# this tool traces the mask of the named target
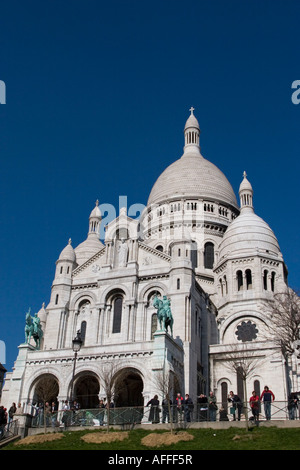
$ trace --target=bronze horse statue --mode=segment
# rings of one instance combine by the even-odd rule
[[[170,304],[170,300],[165,296],[164,295],[162,301],[156,294],[153,301],[153,305],[157,310],[157,315],[158,321],[160,325],[161,330],[168,332],[168,328],[170,328],[171,335],[173,336],[173,317],[171,311]]]
[[[29,344],[30,344],[31,336],[35,341],[36,345],[36,349],[40,349],[40,345],[41,339],[43,336],[43,332],[40,325],[40,320],[36,313],[34,317],[33,318],[30,314],[31,310],[30,308],[26,314],[25,336],[25,342]]]

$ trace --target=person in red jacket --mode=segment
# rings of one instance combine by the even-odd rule
[[[260,399],[258,395],[257,395],[255,391],[254,392],[253,390],[252,395],[250,398],[250,405],[254,422],[256,422],[257,423],[259,419],[259,403]]]
[[[271,402],[275,400],[275,396],[268,386],[265,386],[260,398],[261,402],[262,400],[264,404],[264,408],[266,419],[266,420],[270,420],[271,418]]]

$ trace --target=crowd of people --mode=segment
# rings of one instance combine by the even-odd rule
[[[214,394],[211,390],[208,396],[203,393],[198,396],[195,405],[188,393],[184,397],[177,393],[174,403],[168,395],[160,402],[157,394],[145,404],[149,408],[148,420],[152,423],[160,423],[202,421],[216,421],[217,417],[221,421],[240,420],[243,413],[245,414],[244,403],[236,393],[230,391],[226,403],[218,404]],[[31,415],[33,424],[38,427],[43,426],[56,426],[60,425],[69,426],[77,423],[81,408],[80,404],[76,400],[72,401],[66,401],[59,408],[57,402],[36,403],[28,403],[24,411],[21,405],[13,403],[8,410],[0,405],[0,440],[3,436],[5,428],[8,432],[9,427],[15,416],[24,412]],[[266,385],[260,395],[253,391],[248,404],[251,411],[250,419],[257,423],[263,408],[266,421],[271,419],[271,408],[276,396]],[[89,413],[91,418],[96,418],[99,425],[103,426],[107,420],[108,408],[114,408],[114,403],[100,399],[96,411],[92,413],[85,409],[85,418]],[[300,418],[300,408],[299,393],[291,393],[287,404],[288,416],[291,420],[296,419],[298,413]],[[143,407],[138,407],[141,421],[143,416]],[[117,417],[117,409],[115,415],[112,411],[110,416]]]

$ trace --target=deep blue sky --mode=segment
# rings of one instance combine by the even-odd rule
[[[117,206],[119,195],[127,195],[129,204],[146,203],[153,184],[163,170],[182,155],[184,125],[192,105],[200,124],[202,154],[225,173],[237,193],[245,169],[254,189],[255,211],[274,229],[289,270],[289,281],[292,288],[299,289],[299,191],[300,106],[291,102],[291,83],[300,78],[299,1],[283,0],[123,0],[108,1],[94,0],[11,0],[1,4],[0,27],[0,79],[6,83],[6,105],[0,105],[0,212],[1,220],[0,243],[0,339],[6,343],[6,368],[10,370],[18,352],[17,346],[24,341],[24,319],[28,306],[36,313],[44,302],[48,303],[57,258],[71,236],[74,247],[85,239],[88,231],[88,218],[96,199]]]

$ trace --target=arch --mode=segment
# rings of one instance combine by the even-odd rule
[[[92,309],[93,308],[97,301],[96,296],[93,292],[89,291],[81,291],[81,292],[75,295],[72,299],[70,303],[70,310],[76,310],[78,309],[80,304],[84,301],[89,301],[91,305]]]
[[[161,252],[165,251],[164,250],[163,246],[159,244],[160,245],[157,245],[155,249]]]
[[[91,408],[95,408],[98,406],[99,400],[100,384],[99,379],[95,373],[88,370],[80,372],[75,376],[74,381],[74,385],[73,398],[79,403],[81,408],[87,409]],[[71,382],[70,385],[71,388]]]
[[[245,311],[238,312],[230,316],[221,323],[219,333],[220,340],[220,344],[224,344],[223,341],[225,335],[227,331],[233,323],[242,319],[249,318],[253,318],[259,320],[265,325],[269,328],[271,327],[271,322],[267,317],[262,314],[258,312],[252,312],[247,310]]]
[[[147,302],[149,301],[149,297],[152,291],[157,291],[162,295],[166,295],[166,290],[167,288],[162,282],[156,281],[149,285],[148,283],[140,292],[139,295],[139,302]]]
[[[143,378],[141,373],[138,369],[131,367],[126,367],[117,372],[114,382],[116,394],[115,401],[115,406],[119,407],[138,406],[143,406],[144,404],[143,392],[144,386]]]
[[[48,402],[50,403],[53,402],[57,402],[57,398],[59,394],[59,382],[56,376],[48,372],[46,372],[41,375],[40,372],[38,376],[32,383],[31,386],[30,395],[32,395],[32,403],[37,403],[35,404]]]
[[[119,292],[123,294],[124,296],[124,301],[125,299],[129,299],[131,298],[131,294],[127,286],[123,285],[124,284],[120,284],[116,287],[109,286],[101,293],[100,303],[104,305],[112,303],[111,302],[111,300],[114,295]]]

